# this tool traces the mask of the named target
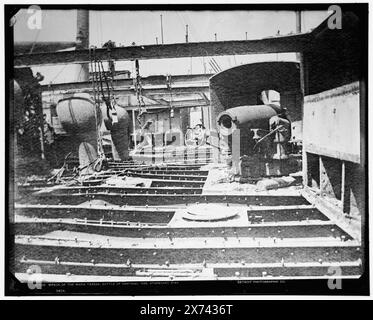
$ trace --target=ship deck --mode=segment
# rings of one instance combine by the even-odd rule
[[[51,184],[41,180],[19,185],[16,196],[15,210],[11,230],[15,238],[13,270],[22,282],[32,270],[30,266],[39,265],[45,282],[96,281],[147,281],[160,280],[273,279],[290,277],[302,279],[327,277],[332,267],[338,266],[343,270],[342,277],[358,277],[361,273],[361,242],[355,222],[342,219],[320,205],[299,184],[276,190],[257,191],[255,184],[243,184],[230,180],[228,166],[220,164],[196,164],[142,165],[131,163],[112,162],[108,170],[87,176],[80,184]]]

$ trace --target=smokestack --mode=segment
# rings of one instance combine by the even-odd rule
[[[79,9],[77,12],[77,25],[76,48],[77,50],[84,49],[89,49],[89,10],[83,10]],[[77,81],[89,81],[89,64],[84,63],[80,65],[80,69],[77,75]]]
[[[163,29],[163,23],[162,14],[160,15],[161,27],[161,38],[162,44],[164,44]]]
[[[301,11],[296,11],[296,33],[300,33],[303,31],[301,30],[302,20]]]

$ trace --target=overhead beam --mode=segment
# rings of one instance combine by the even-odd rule
[[[193,94],[201,92],[208,93],[209,89],[209,85],[195,85],[191,86],[176,86],[172,88],[172,94],[183,95]],[[147,87],[143,87],[142,92],[144,96],[149,95],[169,95],[169,89],[165,86],[151,86]],[[92,88],[85,88],[81,89],[72,90],[74,89],[67,90],[51,91],[44,91],[43,94],[44,96],[48,96],[48,94],[53,95],[60,93],[90,93],[94,92]],[[128,88],[115,87],[113,91],[115,95],[135,95],[136,93],[134,88]]]
[[[203,106],[207,106],[211,103],[202,99],[188,99],[188,97],[186,97],[186,99],[175,101],[172,102],[172,106],[175,108],[186,108]],[[144,107],[147,109],[162,109],[169,108],[171,104],[167,101],[162,101],[162,102],[151,99],[149,99],[157,103],[152,104],[146,103],[145,103]],[[139,108],[137,104],[133,103],[126,105],[122,103],[117,103],[117,105],[122,108],[124,108],[128,111],[135,110],[136,112]],[[44,102],[48,105],[48,101],[42,101]]]
[[[111,49],[110,53],[105,49],[96,49],[96,55],[97,59],[106,60],[110,59],[119,60],[133,60],[177,58],[230,55],[239,55],[265,53],[298,52],[302,52],[310,42],[312,37],[307,33],[287,36],[273,37],[257,40],[200,42],[157,45],[119,47]],[[16,55],[14,58],[14,67],[40,65],[82,63],[89,62],[90,58],[89,50],[77,50],[71,51],[45,53],[40,53]]]
[[[210,105],[203,100],[185,100],[183,101],[173,102],[172,104],[173,108],[188,108],[195,107],[206,106]],[[169,108],[169,105],[157,104],[149,104],[144,107],[148,110]],[[136,111],[140,108],[136,105],[130,105],[126,106],[120,106],[126,109],[128,111],[132,111],[132,110]]]
[[[177,92],[177,91],[172,93],[172,96],[168,94],[162,93],[148,93],[145,95],[151,99],[163,99],[168,101],[172,99],[173,101],[178,100],[184,100],[183,98],[187,97],[190,99],[202,99],[201,92],[206,93],[208,89],[201,88],[200,90],[196,90],[196,92],[185,93],[181,92]]]
[[[171,77],[171,87],[175,85],[181,85],[185,86],[189,84],[193,84],[195,86],[199,84],[204,87],[209,85],[209,78],[213,76],[213,74],[196,74],[192,75],[176,75]],[[83,82],[79,82],[61,83],[44,85],[40,86],[42,91],[52,91],[85,90],[92,90],[92,82],[88,81]],[[142,78],[141,81],[142,86],[166,85],[166,76],[162,75],[151,76]],[[130,78],[126,79],[122,79],[114,80],[113,85],[118,88],[132,88],[134,83],[134,79]]]
[[[158,104],[168,106],[169,104],[168,102],[163,99],[157,98],[159,99],[152,98],[152,97],[145,94],[145,96],[143,93],[143,96],[150,100],[151,100],[157,103]]]

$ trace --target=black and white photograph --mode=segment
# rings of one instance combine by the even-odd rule
[[[368,4],[300,4],[212,4],[46,4],[4,5],[5,103],[5,291],[9,296],[70,295],[332,295],[369,295],[368,142]],[[151,306],[143,312],[151,314]]]

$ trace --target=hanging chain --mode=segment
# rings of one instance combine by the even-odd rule
[[[166,82],[167,88],[169,92],[170,96],[170,118],[173,118],[174,116],[173,100],[172,89],[172,82],[171,75],[167,75],[166,78]]]
[[[105,71],[104,70],[103,64],[101,60],[98,62],[100,78],[101,90],[102,98],[104,101],[107,107],[107,116],[111,121],[112,124],[117,123],[118,121],[116,109],[113,101],[115,101],[112,88],[112,85],[109,84],[109,81]],[[104,91],[103,84],[101,84],[105,81],[106,86],[107,96],[105,96]]]
[[[100,129],[101,124],[99,115],[100,113],[100,102],[98,93],[100,89],[100,85],[102,90],[101,74],[99,70],[99,63],[96,57],[96,47],[91,47],[89,51],[90,58],[90,62],[92,74],[92,82],[94,99],[95,109],[96,130],[97,140],[97,150],[99,158],[105,158],[103,147],[102,136]]]
[[[138,110],[139,112],[137,118],[138,123],[139,121],[140,126],[142,126],[141,116],[145,113],[146,113],[145,104],[144,99],[143,101],[142,89],[141,78],[139,70],[139,61],[137,60],[135,60],[136,73],[136,77],[134,80],[134,85],[136,93],[136,95],[138,103]]]
[[[114,80],[116,71],[115,70],[115,64],[114,60],[111,59],[111,50],[112,46],[109,45],[107,48],[108,53],[108,57],[109,75],[110,73],[109,81],[106,79],[107,83],[109,82],[109,83],[110,88],[108,88],[109,96],[110,94],[111,99],[110,98],[112,109],[112,121],[113,123],[117,123],[118,121],[116,109],[117,102],[115,97],[114,94]],[[116,44],[112,45],[115,46],[115,45]],[[111,96],[110,93],[110,91],[111,92]]]

